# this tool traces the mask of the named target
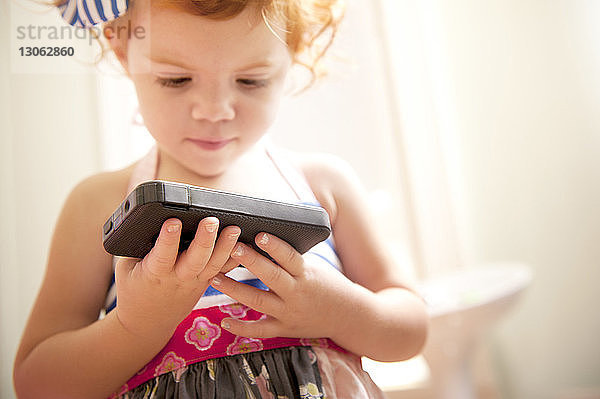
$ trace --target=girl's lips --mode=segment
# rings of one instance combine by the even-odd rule
[[[193,139],[189,139],[190,141],[202,149],[212,151],[220,149],[224,147],[228,144],[233,141],[233,139],[215,140],[205,140]]]

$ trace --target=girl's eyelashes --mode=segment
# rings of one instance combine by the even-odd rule
[[[156,82],[163,87],[177,88],[182,87],[193,79],[189,77],[165,78],[161,77],[157,77]],[[265,79],[240,78],[235,81],[243,87],[248,89],[263,88],[268,86],[269,81]]]
[[[262,88],[267,86],[268,84],[268,80],[264,79],[254,79],[244,78],[240,78],[236,80],[238,84],[239,84],[244,87],[249,88]]]
[[[176,88],[184,86],[188,81],[191,81],[191,78],[187,77],[171,78],[165,78],[157,77],[156,82],[162,86],[165,87],[171,87]]]

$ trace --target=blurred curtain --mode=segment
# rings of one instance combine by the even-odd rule
[[[81,63],[84,53],[90,50],[87,42],[80,43],[78,61],[73,58],[49,59],[53,57],[21,57],[18,50],[20,46],[40,46],[40,40],[32,37],[18,38],[16,29],[20,26],[63,26],[58,13],[26,0],[0,1],[0,111],[0,162],[1,166],[0,211],[1,224],[0,231],[0,376],[0,398],[14,398],[12,386],[12,365],[21,333],[43,277],[51,235],[59,212],[66,197],[75,184],[86,176],[100,170],[100,149],[98,145],[97,106],[94,73],[93,69]],[[72,43],[65,39],[61,44],[67,46]]]

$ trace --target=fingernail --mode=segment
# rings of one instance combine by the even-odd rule
[[[244,251],[243,245],[238,243],[235,248],[232,254],[233,257],[239,257],[243,255]]]
[[[218,226],[218,222],[210,222],[210,223],[205,225],[205,229],[210,233],[214,233]]]
[[[177,232],[179,230],[180,226],[179,224],[174,224],[167,226],[167,232],[172,233]]]
[[[260,238],[259,240],[259,244],[263,246],[268,244],[269,240],[268,234],[264,233],[263,233]]]
[[[231,324],[230,324],[229,320],[227,320],[225,319],[221,321],[221,327],[226,328],[224,329],[228,329],[231,328]]]
[[[215,286],[221,285],[222,282],[220,278],[216,277],[212,277],[214,278],[211,281],[211,285],[217,285]]]
[[[240,235],[241,233],[241,229],[237,228],[236,229],[232,229],[234,230],[230,233],[230,237],[233,238],[234,238]]]

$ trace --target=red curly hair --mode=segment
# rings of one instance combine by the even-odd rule
[[[191,14],[205,17],[216,20],[224,20],[235,17],[250,5],[256,7],[260,12],[265,22],[275,35],[275,26],[286,33],[284,40],[295,63],[304,66],[310,71],[312,79],[308,86],[312,84],[319,74],[317,68],[320,61],[331,45],[336,34],[343,15],[344,7],[344,0],[143,0],[153,2],[160,7],[174,8]],[[117,24],[122,23],[122,18],[127,18],[128,13],[114,21],[107,22],[105,26],[113,27]],[[67,0],[52,0],[54,6],[64,4]],[[129,11],[134,7],[137,0],[129,0]],[[106,49],[100,42],[102,49],[101,58],[104,54]]]

